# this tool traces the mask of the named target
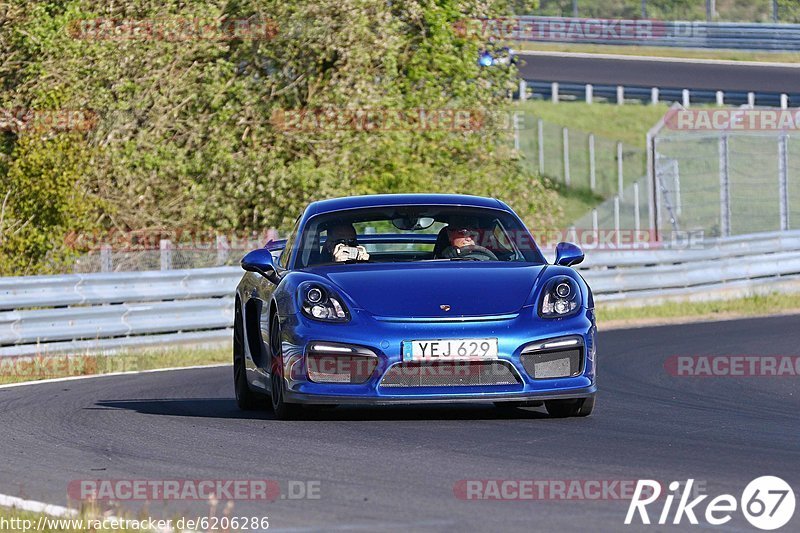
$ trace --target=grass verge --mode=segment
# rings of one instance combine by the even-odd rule
[[[702,50],[662,47],[633,46],[551,43],[518,42],[510,45],[512,49],[519,50],[566,52],[627,55],[638,56],[669,57],[695,59],[709,59],[737,61],[800,63],[800,53],[794,52],[757,52],[734,50]]]
[[[214,348],[195,348],[187,347],[146,349],[110,355],[71,354],[58,354],[43,356],[0,357],[0,384],[5,384],[56,378],[158,369],[165,368],[181,367],[230,362],[231,356],[230,348],[225,346]]]
[[[720,320],[800,312],[800,300],[797,294],[772,293],[763,295],[755,295],[737,299],[703,302],[672,302],[660,305],[641,307],[605,307],[601,304],[597,306],[597,318],[600,329],[614,329],[631,326],[643,326],[675,323]]]
[[[604,103],[587,104],[583,102],[564,102],[556,104],[549,101],[531,100],[517,104],[519,110],[548,122],[572,129],[593,133],[599,137],[615,141],[621,141],[629,146],[646,149],[646,133],[663,117],[669,108],[667,103],[656,105],[632,104],[619,105]],[[522,131],[522,135],[537,136],[535,124],[532,120]]]

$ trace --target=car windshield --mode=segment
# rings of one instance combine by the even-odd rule
[[[404,207],[364,208],[322,214],[310,218],[299,241],[296,268],[336,264],[418,262],[429,261],[479,261],[520,262],[541,264],[545,261],[529,232],[514,216],[505,211],[497,209],[449,206],[410,206]]]

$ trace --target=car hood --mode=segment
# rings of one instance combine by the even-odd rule
[[[519,312],[528,301],[537,279],[546,265],[516,264],[492,262],[437,262],[432,263],[357,265],[340,265],[328,267],[315,271],[348,297],[356,306],[378,317],[405,318],[448,318],[512,314]],[[450,306],[449,311],[442,310],[441,306]]]

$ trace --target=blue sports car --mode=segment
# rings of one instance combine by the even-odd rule
[[[504,203],[496,199],[458,195],[409,194],[361,196],[326,200],[310,204],[298,219],[289,237],[247,254],[242,261],[244,275],[236,290],[233,353],[236,400],[243,410],[266,406],[268,395],[276,418],[288,419],[299,415],[303,406],[316,405],[454,402],[494,402],[498,407],[545,406],[551,417],[588,416],[595,405],[596,328],[592,293],[580,275],[570,267],[582,261],[584,253],[571,243],[557,245],[555,264],[548,264],[520,218]]]

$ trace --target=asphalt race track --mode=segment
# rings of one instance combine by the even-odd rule
[[[695,63],[687,62],[670,62],[655,60],[629,60],[605,58],[550,55],[527,55],[520,51],[519,76],[527,80],[570,83],[589,83],[601,85],[682,88],[702,90],[745,91],[779,93],[796,93],[800,83],[800,68],[788,67]]]
[[[684,531],[712,529],[709,525],[687,526],[624,526],[626,501],[467,501],[454,496],[454,484],[464,479],[613,480],[699,480],[710,496],[699,508],[701,515],[711,497],[731,493],[738,499],[749,481],[763,475],[779,475],[797,490],[800,480],[800,377],[673,377],[663,369],[670,355],[800,355],[800,316],[780,317],[602,332],[599,341],[600,398],[593,417],[582,419],[551,419],[539,408],[503,413],[487,405],[434,407],[346,408],[324,411],[300,422],[277,422],[269,412],[240,413],[234,404],[230,367],[111,377],[0,389],[0,493],[64,505],[69,481],[81,479],[271,479],[279,481],[284,492],[289,480],[318,481],[321,498],[312,500],[238,501],[234,516],[269,516],[271,531],[353,530],[362,531]],[[205,505],[171,501],[166,504],[166,514],[201,513]],[[737,510],[724,531],[756,531]],[[781,531],[800,531],[799,510]],[[656,521],[662,507],[653,505],[649,516]]]

